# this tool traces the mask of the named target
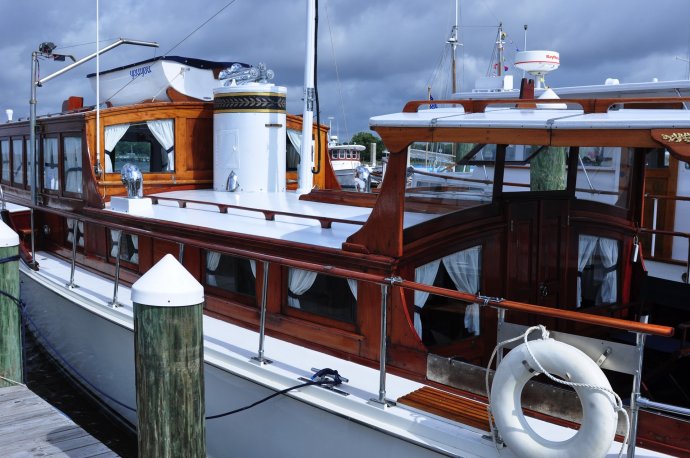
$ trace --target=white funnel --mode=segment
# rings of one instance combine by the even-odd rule
[[[11,109],[6,109],[5,111],[7,118],[8,122],[11,122],[13,119],[13,110]]]

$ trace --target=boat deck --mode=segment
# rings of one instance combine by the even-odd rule
[[[0,449],[4,457],[20,457],[39,456],[88,458],[97,456],[103,458],[119,456],[107,447],[74,423],[66,416],[23,386],[13,386],[0,389]]]
[[[349,236],[360,229],[371,213],[370,208],[300,200],[298,195],[291,192],[281,193],[220,192],[209,190],[192,190],[160,193],[149,196],[157,203],[147,210],[128,213],[135,216],[216,230],[339,249]],[[433,218],[438,215],[404,212],[404,227],[410,227]]]

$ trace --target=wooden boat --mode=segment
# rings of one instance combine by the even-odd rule
[[[620,450],[629,436],[628,454],[642,456],[690,455],[688,408],[666,404],[650,387],[644,356],[666,345],[674,362],[688,350],[684,335],[673,337],[680,313],[670,322],[657,322],[657,310],[647,292],[640,228],[647,157],[667,152],[687,164],[690,115],[664,99],[652,99],[653,109],[629,108],[641,100],[570,100],[575,109],[529,99],[486,101],[467,100],[433,101],[440,109],[419,110],[430,101],[410,102],[402,112],[373,118],[370,125],[381,135],[390,153],[382,184],[376,194],[341,191],[325,148],[316,148],[314,170],[301,160],[297,174],[314,173],[314,185],[291,192],[296,150],[309,151],[295,133],[309,130],[324,147],[326,129],[285,113],[285,88],[263,82],[215,88],[212,101],[170,96],[172,80],[156,85],[171,101],[126,104],[95,111],[72,100],[63,114],[37,119],[37,143],[30,141],[28,121],[0,124],[0,179],[5,198],[14,207],[2,217],[22,235],[22,297],[30,324],[44,346],[83,387],[126,423],[136,426],[132,284],[166,255],[173,255],[205,288],[204,344],[207,448],[210,456],[385,456],[408,457],[477,456],[603,456]],[[462,177],[460,183],[408,190],[408,149],[415,143],[451,143],[458,162],[482,175]],[[578,164],[582,157],[597,157],[598,148],[608,148],[613,179],[586,188],[580,181]],[[287,394],[237,414],[224,414],[281,391]],[[507,181],[509,167],[523,167],[530,181]],[[290,389],[316,377],[326,385]],[[562,379],[531,380],[536,374],[549,372]],[[33,165],[27,149],[38,144],[39,157]],[[664,364],[654,364],[652,377],[665,370]],[[150,91],[131,101],[154,100]],[[31,178],[34,164],[39,175],[34,188]],[[500,365],[491,371],[494,348]],[[627,411],[632,428],[624,427]]]

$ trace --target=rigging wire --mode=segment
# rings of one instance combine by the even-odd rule
[[[347,122],[347,117],[345,112],[344,101],[343,97],[338,65],[336,55],[332,31],[328,7],[328,0],[325,0],[325,9],[331,45],[333,60],[336,74],[336,78],[342,116],[344,121],[345,137],[349,139],[350,138],[349,133]]]
[[[191,32],[171,48],[162,55],[166,56],[180,45],[217,16],[223,11],[230,6],[238,0],[232,0],[224,6],[209,18],[197,27]]]

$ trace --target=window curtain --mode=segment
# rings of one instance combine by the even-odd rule
[[[44,188],[51,190],[59,190],[59,176],[58,169],[59,171],[58,154],[58,142],[57,138],[46,138],[43,142],[44,152]]]
[[[84,237],[83,239],[84,229],[83,222],[79,221],[77,228],[77,246],[84,247]],[[73,238],[74,230],[73,232],[74,224],[75,219],[67,219],[67,225],[68,229],[67,240],[69,243],[73,243]]]
[[[138,264],[139,257],[138,256],[138,236],[136,235],[130,235],[133,246],[134,247],[132,256],[131,256],[129,261],[135,264]]]
[[[316,272],[293,268],[288,269],[288,305],[295,308],[300,308],[300,303],[298,298],[292,296],[300,296],[310,289],[317,277],[317,273]]]
[[[432,286],[436,277],[441,260],[439,259],[416,268],[415,271],[415,282],[422,283]],[[414,303],[415,307],[414,318],[414,326],[420,339],[422,336],[422,325],[419,311],[424,307],[429,295],[429,293],[421,291],[414,291]]]
[[[218,286],[215,272],[218,267],[221,257],[220,253],[213,251],[207,251],[206,258],[206,280],[208,285],[214,286]]]
[[[111,237],[111,249],[110,253],[113,258],[117,258],[118,256],[118,249],[120,238],[121,230],[110,229]]]
[[[606,238],[598,238],[598,245],[599,249],[605,271],[600,291],[600,298],[602,303],[614,303],[617,299],[617,272],[616,268],[618,261],[618,241]]]
[[[293,148],[288,147],[286,154],[286,167],[292,169],[298,168],[300,162],[300,158],[299,154],[301,150],[301,132],[296,131],[291,129],[287,129],[288,139]]]
[[[147,125],[154,136],[166,151],[167,154],[162,157],[163,171],[174,171],[174,124],[172,119],[165,119],[161,120],[151,120],[147,121]]]
[[[249,260],[250,266],[250,268],[253,276],[256,278],[256,261],[252,259]]]
[[[579,238],[578,261],[577,295],[576,308],[581,307],[582,295],[581,275],[584,268],[587,264],[592,256],[597,245],[597,237],[586,235],[580,235]]]
[[[82,174],[81,137],[64,137],[64,144],[65,176],[65,191],[77,193],[82,193]]]
[[[349,287],[351,292],[357,301],[358,284],[357,280],[352,279],[348,278],[347,281]]]
[[[106,153],[105,156],[105,173],[113,173],[113,167],[112,160],[109,153],[113,151],[116,145],[125,134],[129,128],[131,124],[120,124],[116,125],[106,126],[104,130],[104,148]]]
[[[477,294],[480,286],[480,277],[479,262],[481,255],[481,246],[476,246],[447,256],[442,259],[443,263],[457,290],[471,294]],[[466,306],[464,319],[464,323],[467,330],[475,335],[480,335],[480,325],[479,306],[476,302]]]

